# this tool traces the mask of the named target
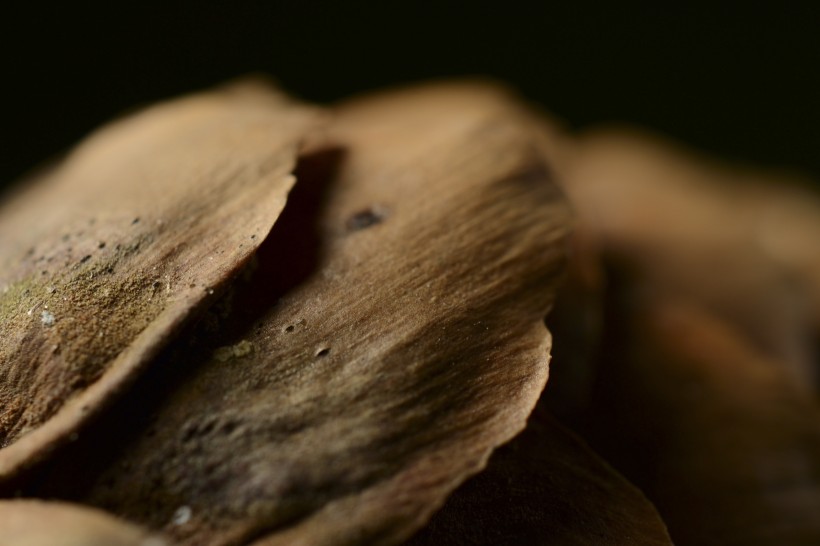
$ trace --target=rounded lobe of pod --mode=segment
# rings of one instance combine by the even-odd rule
[[[65,503],[18,499],[9,501],[0,501],[0,546],[102,546],[169,546],[168,542],[157,536],[153,536],[143,529],[115,518],[99,510]]]
[[[88,502],[168,534],[183,544],[396,544],[420,528],[456,487],[483,467],[492,450],[521,431],[547,380],[550,338],[543,324],[563,270],[570,213],[533,142],[532,133],[515,103],[497,89],[462,84],[425,87],[367,97],[339,107],[328,136],[346,148],[336,171],[320,185],[303,173],[285,212],[260,253],[257,274],[234,297],[236,313],[221,329],[168,356],[168,368],[190,370],[152,406],[138,410],[154,416],[129,429],[125,442],[80,486],[58,465],[38,493]],[[312,264],[280,294],[281,280],[302,262]],[[183,525],[168,524],[180,505],[190,506],[192,517]],[[127,421],[113,414],[98,437]],[[312,194],[313,214],[295,195]],[[157,377],[142,393],[171,382]],[[241,311],[269,301],[248,318]],[[133,401],[149,399],[136,392]]]
[[[245,82],[163,103],[109,125],[90,136],[59,165],[39,179],[21,186],[0,205],[0,476],[0,484],[7,482],[77,435],[81,425],[119,395],[197,310],[208,304],[244,264],[265,237],[286,202],[300,139],[318,120],[317,112],[298,105],[260,83]]]

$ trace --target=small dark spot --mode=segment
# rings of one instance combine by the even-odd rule
[[[295,326],[293,325],[288,325],[285,329],[286,332],[293,332],[295,328]]]
[[[318,350],[315,355],[318,358],[322,358],[328,356],[330,353],[330,348],[323,348],[319,350]]]
[[[49,273],[45,270],[42,270],[41,273],[42,275],[46,275]]]
[[[256,237],[255,233],[254,235],[251,235],[250,237],[251,239],[255,239]]]
[[[105,248],[106,244],[105,242],[99,242],[98,247],[100,249],[101,249]]]
[[[154,281],[152,284],[153,288],[157,288],[161,286],[159,285],[162,284],[158,281]]]
[[[91,255],[87,255],[82,258],[81,257],[80,263],[84,263],[90,260],[91,259]]]
[[[32,256],[35,252],[35,248],[33,247],[32,247],[28,249],[26,253],[26,257],[28,257]]]
[[[376,207],[372,207],[358,212],[349,217],[346,224],[349,231],[356,231],[368,228],[383,221],[385,217],[384,211]]]
[[[132,224],[133,225],[135,225],[139,223],[141,218],[137,217],[133,219]]]
[[[63,242],[67,242],[70,238],[70,234],[65,234],[63,235],[62,235],[61,239]]]
[[[227,421],[222,425],[221,429],[224,434],[230,434],[235,431],[238,427],[239,423],[235,421]]]
[[[96,218],[90,218],[89,221],[89,225],[93,225],[92,226],[96,223]]]
[[[216,425],[216,421],[212,419],[208,421],[201,427],[200,434],[203,436],[207,435],[213,431]]]

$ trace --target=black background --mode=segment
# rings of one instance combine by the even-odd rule
[[[31,2],[2,12],[2,138],[0,142],[0,186],[68,147],[97,125],[135,106],[219,82],[254,70],[272,73],[287,89],[310,100],[327,101],[380,86],[453,75],[488,75],[508,82],[576,128],[607,121],[624,121],[655,129],[719,155],[766,165],[787,165],[820,177],[820,24],[809,2],[699,6],[660,1],[635,4],[572,1],[527,3],[500,0],[495,2],[432,3],[364,2],[170,2],[154,5],[132,2],[86,5],[75,2]]]

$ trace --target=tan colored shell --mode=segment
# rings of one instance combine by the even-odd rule
[[[167,542],[161,538],[149,535],[147,531],[112,517],[98,510],[65,503],[28,500],[0,501],[0,546],[168,546]]]
[[[304,167],[286,211],[260,252],[257,274],[233,299],[233,311],[217,334],[197,334],[195,345],[178,347],[158,369],[188,368],[178,382],[158,375],[132,396],[78,451],[80,461],[97,455],[102,439],[128,426],[130,440],[112,451],[85,482],[59,465],[42,480],[38,494],[55,494],[104,507],[123,517],[163,530],[184,544],[233,544],[256,540],[253,544],[396,544],[417,531],[458,485],[483,467],[492,450],[521,430],[546,381],[550,339],[543,323],[562,270],[570,216],[513,101],[492,87],[444,84],[369,97],[340,107],[330,136],[347,149],[335,173]],[[172,525],[172,515],[182,504],[191,508],[190,522]],[[154,406],[145,407],[157,385],[171,385]],[[151,420],[130,419],[129,414],[151,411]]]
[[[136,376],[196,310],[207,304],[247,260],[266,235],[281,210],[293,180],[291,174],[301,136],[316,122],[316,114],[257,83],[245,83],[161,104],[117,122],[93,134],[52,171],[33,184],[24,186],[0,206],[0,475],[0,485],[43,458],[47,452],[75,436],[80,426],[112,399]]]

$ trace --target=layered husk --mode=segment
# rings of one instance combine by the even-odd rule
[[[317,112],[298,105],[261,84],[244,83],[158,105],[101,129],[76,148],[61,164],[34,182],[23,186],[0,207],[0,485],[5,484],[77,434],[83,423],[101,411],[148,364],[195,312],[215,296],[257,249],[284,205],[300,141],[317,120]]]
[[[346,152],[327,153],[306,161],[287,209],[259,254],[256,272],[234,292],[230,310],[166,355],[158,368],[188,370],[181,376],[155,375],[100,427],[73,459],[67,457],[41,482],[37,494],[59,496],[101,507],[189,544],[392,544],[407,538],[422,525],[456,487],[483,467],[492,450],[521,431],[546,382],[550,339],[543,324],[563,269],[570,213],[533,143],[531,129],[514,103],[492,87],[455,85],[415,89],[364,98],[338,107],[328,137]],[[95,438],[110,438],[127,426],[121,447],[96,455]],[[69,474],[67,467],[97,456],[90,472]],[[183,507],[191,518],[180,524],[173,515]],[[134,407],[151,418],[134,417]]]
[[[168,546],[167,542],[136,526],[117,519],[101,511],[72,504],[31,500],[17,500],[13,501],[0,501],[0,546]]]
[[[650,546],[672,545],[666,527],[654,507],[640,491],[593,452],[584,442],[562,426],[547,412],[545,403],[540,403],[522,433],[493,453],[486,469],[459,488],[423,530],[407,542],[408,546],[481,544],[508,545],[528,544],[574,546],[632,544]]]

